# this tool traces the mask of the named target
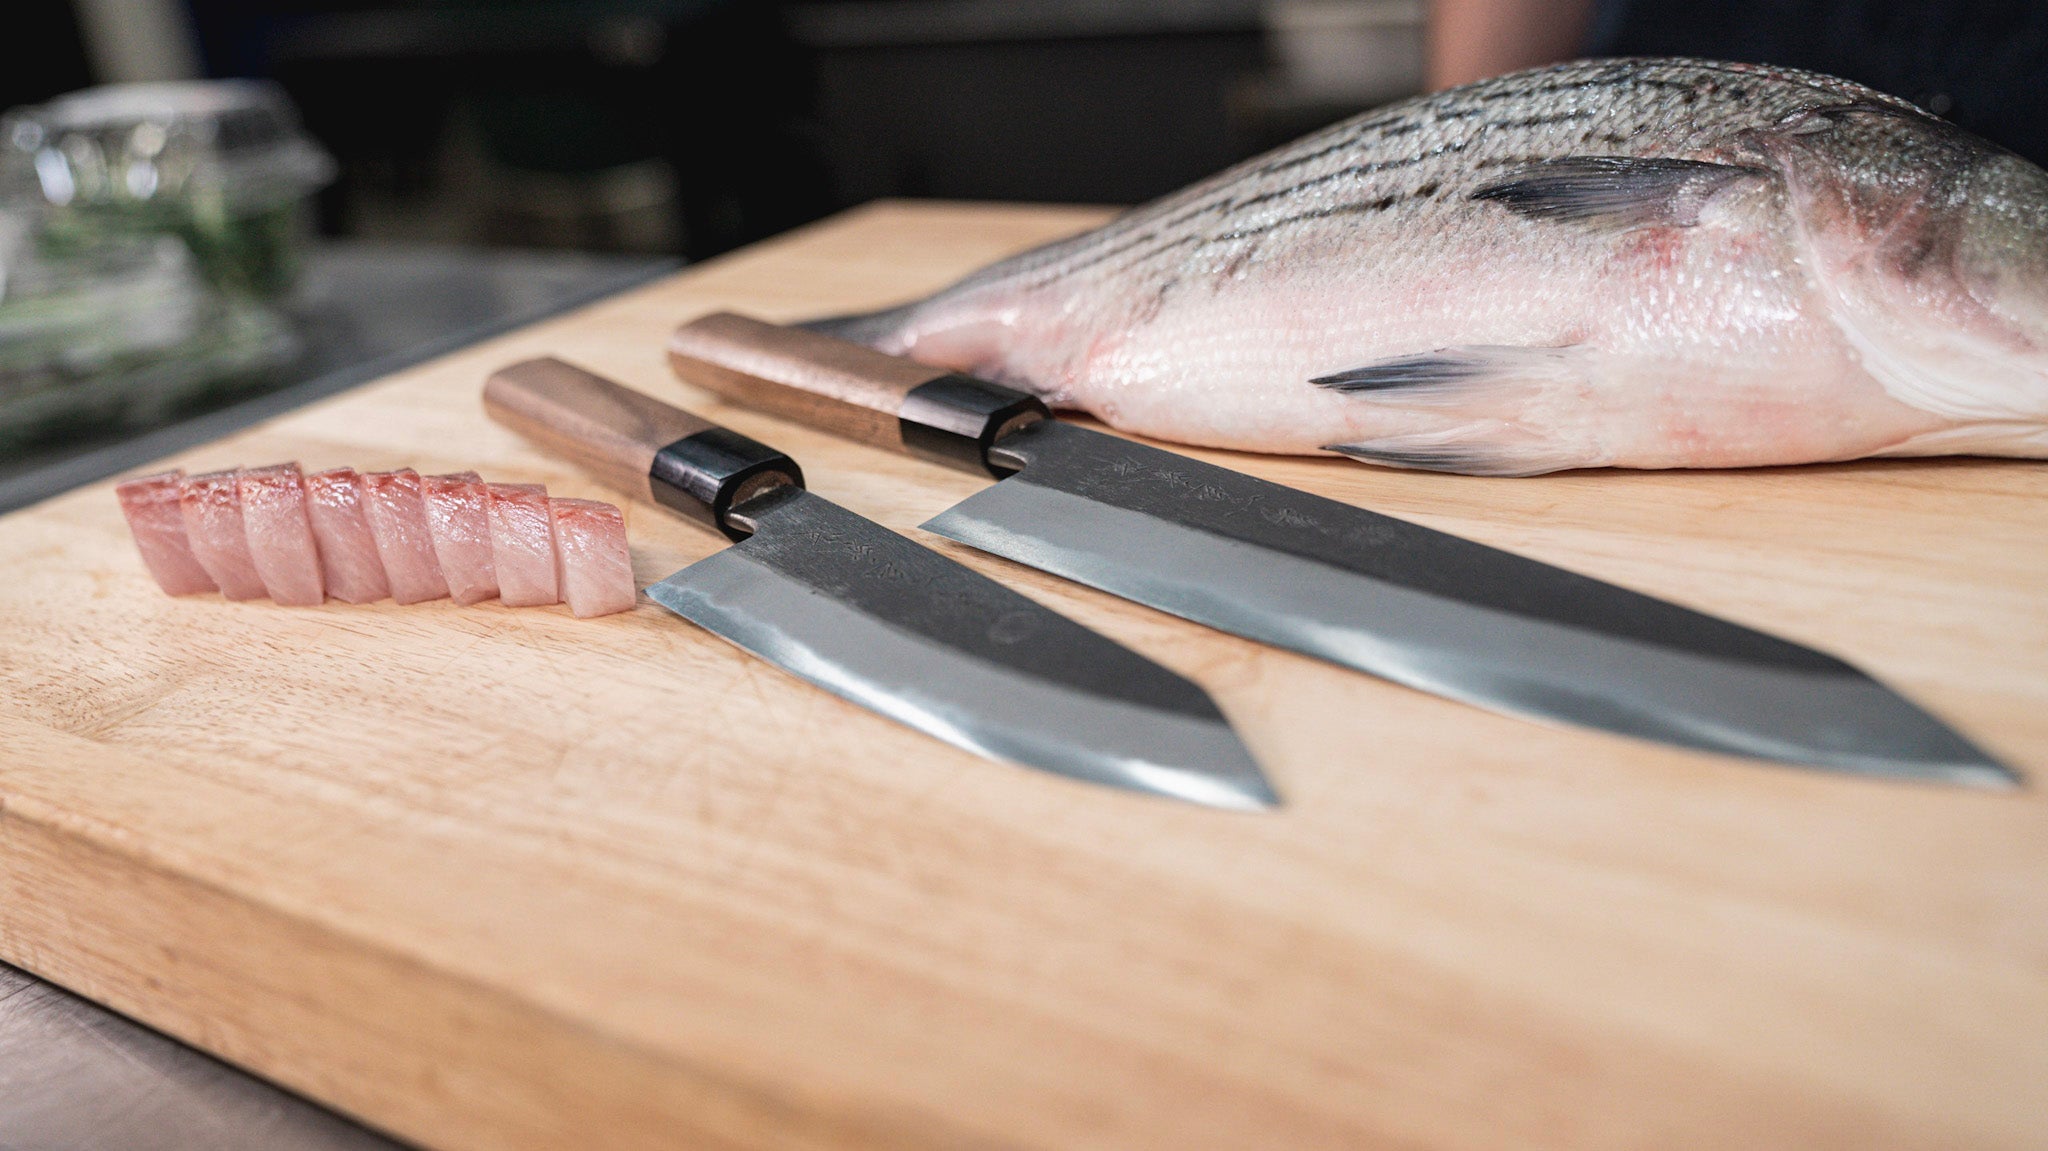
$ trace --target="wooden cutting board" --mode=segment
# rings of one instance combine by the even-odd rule
[[[884,204],[383,380],[173,460],[189,470],[273,462],[453,470],[618,499],[486,421],[477,394],[488,370],[519,357],[557,353],[794,453],[820,492],[1010,583],[1198,679],[1217,697],[1290,802],[1276,815],[1223,814],[980,761],[811,689],[653,607],[589,622],[557,609],[332,604],[315,610],[160,595],[145,576],[105,483],[0,519],[0,956],[383,1128],[435,1148],[1906,1148],[2048,1147],[2048,811],[2040,789],[1997,795],[1779,768],[1506,719],[1228,637],[962,550],[913,527],[979,486],[975,479],[713,404],[670,378],[661,347],[672,324],[716,307],[787,318],[904,299],[998,256],[1102,219],[1071,209]],[[1963,460],[1694,474],[1585,473],[1516,481],[1405,474],[1343,462],[1200,454],[1258,474],[1530,553],[1817,645],[1872,669],[2038,780],[2048,781],[2048,464]],[[722,546],[664,511],[629,508],[636,574],[644,585]]]

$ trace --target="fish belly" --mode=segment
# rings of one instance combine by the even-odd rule
[[[1281,453],[1339,452],[1380,463],[1492,474],[1531,474],[1575,467],[1718,467],[1846,458],[1875,453],[1939,426],[1940,421],[1889,398],[1822,314],[1788,249],[1738,228],[1563,239],[1511,223],[1465,235],[1444,227],[1431,245],[1415,245],[1393,229],[1353,229],[1340,236],[1308,236],[1218,276],[1183,269],[1010,291],[995,283],[964,299],[936,301],[897,335],[904,353],[1003,380],[1127,431],[1192,444]],[[1351,390],[1318,383],[1370,365],[1455,358],[1458,378],[1426,377],[1398,386]]]

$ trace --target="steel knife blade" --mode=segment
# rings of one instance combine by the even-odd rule
[[[683,324],[670,339],[670,364],[681,378],[732,399],[869,443],[990,475],[999,481],[922,525],[937,534],[1185,618],[1499,712],[1590,727],[1690,748],[1855,773],[1995,787],[2016,785],[2019,776],[1925,711],[1849,663],[1791,641],[1509,552],[1101,432],[1062,423],[1026,393],[806,331],[723,312]]]
[[[1251,810],[1275,806],[1279,799],[1214,702],[1198,685],[1010,589],[806,490],[797,464],[772,448],[559,360],[537,358],[494,372],[483,393],[491,417],[639,498],[667,507],[737,542],[646,588],[654,602],[814,685],[967,751],[1076,778],[1223,808]]]

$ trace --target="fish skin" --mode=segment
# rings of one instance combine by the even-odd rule
[[[809,325],[889,351],[1028,389],[1055,406],[1086,411],[1123,430],[1196,444],[1283,453],[1337,452],[1381,464],[1513,476],[1580,467],[1726,467],[1949,453],[2048,457],[2048,173],[1897,99],[1846,81],[1794,70],[1678,59],[1586,61],[1515,74],[1388,106],[1313,134],[1079,235],[993,265],[918,303]]]

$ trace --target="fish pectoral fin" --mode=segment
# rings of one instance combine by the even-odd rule
[[[1495,345],[1473,345],[1438,349],[1432,352],[1392,358],[1312,378],[1313,384],[1348,395],[1406,406],[1466,404],[1514,399],[1517,393],[1581,385],[1585,380],[1584,353],[1578,346],[1538,347]]]
[[[1543,160],[1514,171],[1471,194],[1472,200],[1496,202],[1516,214],[1533,219],[1624,229],[1649,226],[1690,227],[1698,222],[1702,209],[1714,196],[1739,183],[1770,177],[1765,169],[1688,160],[1606,156]]]

